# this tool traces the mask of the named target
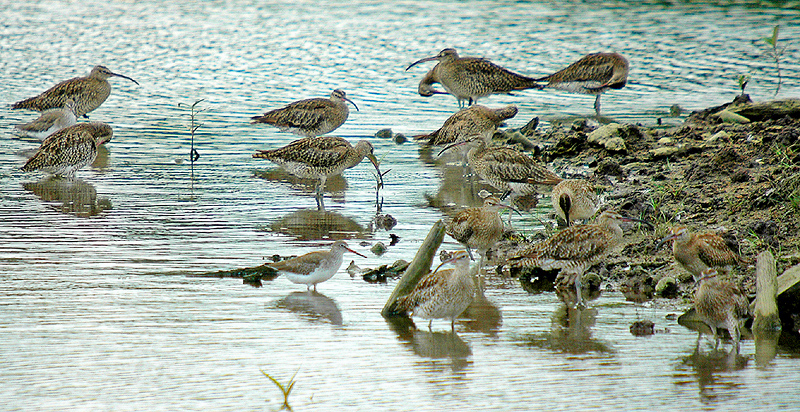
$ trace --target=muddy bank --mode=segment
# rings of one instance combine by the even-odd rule
[[[800,101],[792,100],[752,104],[747,96],[739,96],[733,103],[692,113],[681,126],[668,128],[615,123],[600,125],[594,119],[576,120],[572,125],[552,127],[546,130],[509,130],[496,137],[521,146],[529,146],[532,153],[565,177],[586,177],[603,190],[604,207],[653,222],[655,231],[629,227],[626,231],[626,246],[620,254],[588,270],[602,276],[607,288],[624,291],[638,289],[640,285],[650,285],[653,290],[662,278],[677,279],[676,297],[689,297],[692,290],[691,275],[675,263],[668,245],[656,251],[656,245],[673,225],[682,224],[694,231],[718,231],[734,249],[752,261],[759,252],[769,250],[775,255],[779,274],[800,262],[800,131]],[[503,257],[522,242],[543,238],[548,234],[524,233],[526,240],[515,237],[498,246],[492,263],[502,263]],[[755,267],[738,267],[734,274],[745,290],[755,293]]]

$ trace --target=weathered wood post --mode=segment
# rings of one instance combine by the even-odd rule
[[[764,251],[757,256],[756,271],[756,298],[754,304],[754,321],[752,327],[753,331],[760,330],[767,331],[780,330],[781,326],[776,299],[778,292],[777,271],[775,258],[772,253],[768,251]]]
[[[430,271],[431,265],[434,257],[443,240],[445,232],[445,224],[440,220],[434,224],[429,233],[423,242],[414,258],[405,271],[382,310],[381,315],[386,318],[397,316],[402,314],[397,313],[396,308],[397,300],[401,297],[410,293],[422,277]]]

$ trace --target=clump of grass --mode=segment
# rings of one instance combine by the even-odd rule
[[[745,75],[739,75],[737,80],[738,82],[739,87],[741,91],[741,95],[744,96],[745,92],[745,89],[750,79],[751,78],[749,74]]]
[[[262,374],[263,374],[275,384],[282,392],[284,397],[284,401],[281,409],[285,409],[292,412],[292,409],[288,402],[288,399],[293,388],[296,382],[295,378],[299,370],[295,372],[295,373],[289,381],[285,386],[278,381],[267,373],[261,370]]]
[[[191,177],[192,183],[194,180],[194,162],[198,160],[200,156],[198,152],[194,147],[194,139],[196,131],[203,125],[197,122],[196,118],[198,114],[206,110],[207,109],[197,109],[197,105],[205,99],[201,99],[194,102],[190,107],[190,124],[189,128],[190,134],[190,147]],[[181,103],[177,104],[180,108]]]
[[[770,46],[766,54],[774,60],[777,73],[778,82],[775,93],[776,97],[781,87],[782,79],[780,68],[780,60],[788,45],[781,47],[778,46],[779,34],[779,25],[774,26],[772,36],[761,38],[765,43]]]

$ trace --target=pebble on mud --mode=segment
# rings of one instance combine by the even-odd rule
[[[654,322],[647,320],[641,320],[633,323],[630,327],[630,333],[634,336],[648,336],[653,335],[655,331],[654,326]]]
[[[371,249],[370,249],[372,253],[378,256],[382,255],[386,252],[387,248],[382,242],[377,242],[377,243],[373,245]]]
[[[375,136],[379,138],[391,138],[393,137],[393,133],[391,129],[389,128],[385,128],[387,129],[382,129],[377,132],[376,132]]]

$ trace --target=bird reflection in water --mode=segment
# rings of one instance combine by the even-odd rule
[[[275,303],[275,308],[285,309],[297,314],[302,318],[313,322],[322,321],[327,321],[334,325],[339,326],[343,325],[342,315],[335,301],[321,293],[314,291],[297,291],[289,294]]]
[[[446,367],[455,372],[461,371],[471,365],[470,357],[472,354],[470,346],[453,331],[432,331],[425,329],[417,329],[412,320],[404,317],[387,318],[387,323],[397,335],[399,341],[411,348],[414,354],[422,358],[433,361],[432,365],[438,370],[442,370]]]
[[[598,311],[594,308],[578,309],[562,303],[552,317],[551,330],[547,333],[523,336],[522,343],[527,346],[536,347],[569,354],[579,354],[592,352],[601,353],[608,353],[613,351],[607,345],[591,336],[591,328],[595,323]]]
[[[468,308],[461,314],[462,322],[467,330],[473,332],[480,332],[490,336],[497,336],[499,330],[502,325],[502,314],[498,306],[486,298],[483,292],[484,288],[479,287],[472,302]]]
[[[270,224],[269,231],[290,235],[300,240],[344,240],[362,237],[366,233],[366,229],[360,225],[354,220],[332,211],[322,211],[315,209],[302,209],[293,212]]]
[[[263,179],[274,182],[289,183],[293,189],[308,193],[316,193],[317,179],[308,179],[300,178],[291,174],[283,168],[278,167],[271,169],[254,171],[254,176]],[[331,194],[331,199],[337,203],[344,203],[344,194],[348,187],[346,179],[340,174],[328,177],[322,190]]]
[[[733,348],[729,350],[716,349],[711,351],[699,351],[696,347],[690,355],[683,358],[678,368],[679,372],[676,376],[678,385],[693,384],[696,379],[701,400],[719,402],[719,394],[729,393],[730,388],[743,384],[734,382],[738,375],[728,373],[728,372],[741,370],[745,368],[749,360],[747,356],[742,356]],[[691,368],[695,375],[693,380],[683,373],[687,368]]]
[[[50,204],[54,210],[64,213],[71,214],[81,217],[92,217],[112,208],[111,203],[108,199],[98,199],[95,187],[80,179],[49,176],[37,182],[29,183],[23,183],[23,188],[37,196],[44,202]]]

